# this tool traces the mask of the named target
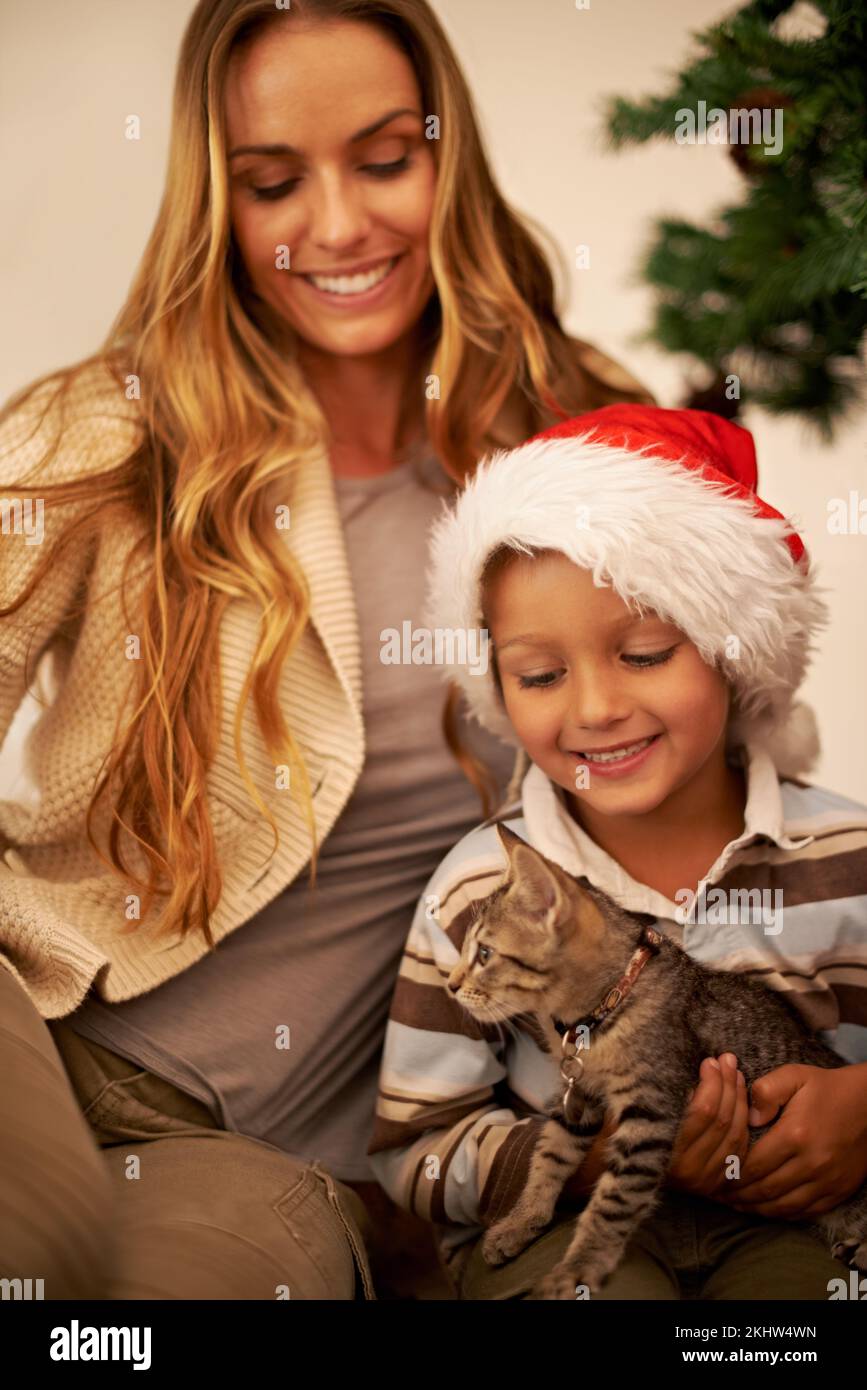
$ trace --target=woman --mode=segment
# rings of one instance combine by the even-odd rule
[[[466,86],[443,32],[424,0],[298,0],[285,12],[266,0],[202,0],[181,44],[166,195],[127,302],[95,358],[16,395],[0,420],[17,496],[35,500],[40,537],[3,537],[0,728],[4,734],[41,653],[51,650],[58,689],[27,750],[43,797],[36,811],[5,802],[0,825],[6,859],[0,881],[0,1069],[7,1078],[0,1121],[0,1227],[7,1235],[4,1274],[44,1276],[46,1297],[247,1298],[374,1296],[363,1236],[374,1191],[366,1152],[388,1006],[414,901],[442,854],[478,820],[502,801],[512,769],[506,747],[469,722],[417,646],[392,663],[389,630],[415,639],[429,522],[481,455],[564,416],[618,399],[650,399],[633,380],[559,326],[550,271],[536,243],[493,185]]]

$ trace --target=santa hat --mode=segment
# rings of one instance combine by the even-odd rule
[[[719,668],[735,695],[728,743],[762,740],[783,775],[797,776],[811,769],[820,750],[812,711],[792,700],[809,664],[812,636],[828,622],[828,609],[818,593],[803,543],[790,521],[756,496],[757,474],[754,441],[747,430],[708,412],[616,403],[568,420],[507,451],[500,449],[484,460],[432,532],[426,622],[435,630],[464,632],[484,628],[480,582],[488,557],[503,545],[522,553],[554,549],[592,573],[596,586],[610,585],[636,611],[650,609],[682,630],[706,662]],[[462,687],[474,718],[509,744],[519,745],[499,697],[489,660],[485,674],[470,664],[446,664],[444,674]]]

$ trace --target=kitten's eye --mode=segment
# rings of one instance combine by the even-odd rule
[[[477,963],[484,965],[487,964],[492,954],[492,948],[486,945],[479,945],[477,949],[477,953],[476,957]]]

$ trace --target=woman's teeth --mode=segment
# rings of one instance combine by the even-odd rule
[[[386,277],[395,263],[396,257],[383,262],[366,273],[351,276],[331,277],[311,275],[304,276],[308,281],[321,290],[342,295],[358,294],[369,290]]]
[[[581,753],[581,756],[590,762],[607,762],[620,760],[633,755],[647,747],[655,736],[651,736],[619,750],[603,753]]]

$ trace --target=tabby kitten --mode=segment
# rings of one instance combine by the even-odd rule
[[[512,1212],[486,1230],[481,1251],[489,1264],[500,1264],[522,1251],[551,1221],[564,1181],[581,1166],[609,1111],[617,1126],[607,1145],[608,1165],[578,1219],[574,1236],[563,1259],[533,1291],[531,1298],[575,1298],[577,1284],[594,1293],[617,1266],[629,1240],[658,1204],[681,1121],[703,1057],[734,1051],[747,1084],[786,1062],[834,1068],[847,1062],[816,1036],[780,994],[735,973],[713,970],[694,961],[674,942],[647,926],[655,919],[624,911],[584,878],[576,880],[501,824],[497,829],[510,863],[504,882],[481,903],[448,985],[466,1011],[484,1023],[535,1014],[551,1054],[562,1057],[563,1086],[546,1108],[551,1116],[534,1151],[524,1193]],[[811,1224],[828,1239],[834,1256],[867,1271],[867,1183],[849,1199]],[[752,1143],[771,1127],[767,1125],[749,1131]],[[626,974],[627,982],[619,997],[613,990]]]

